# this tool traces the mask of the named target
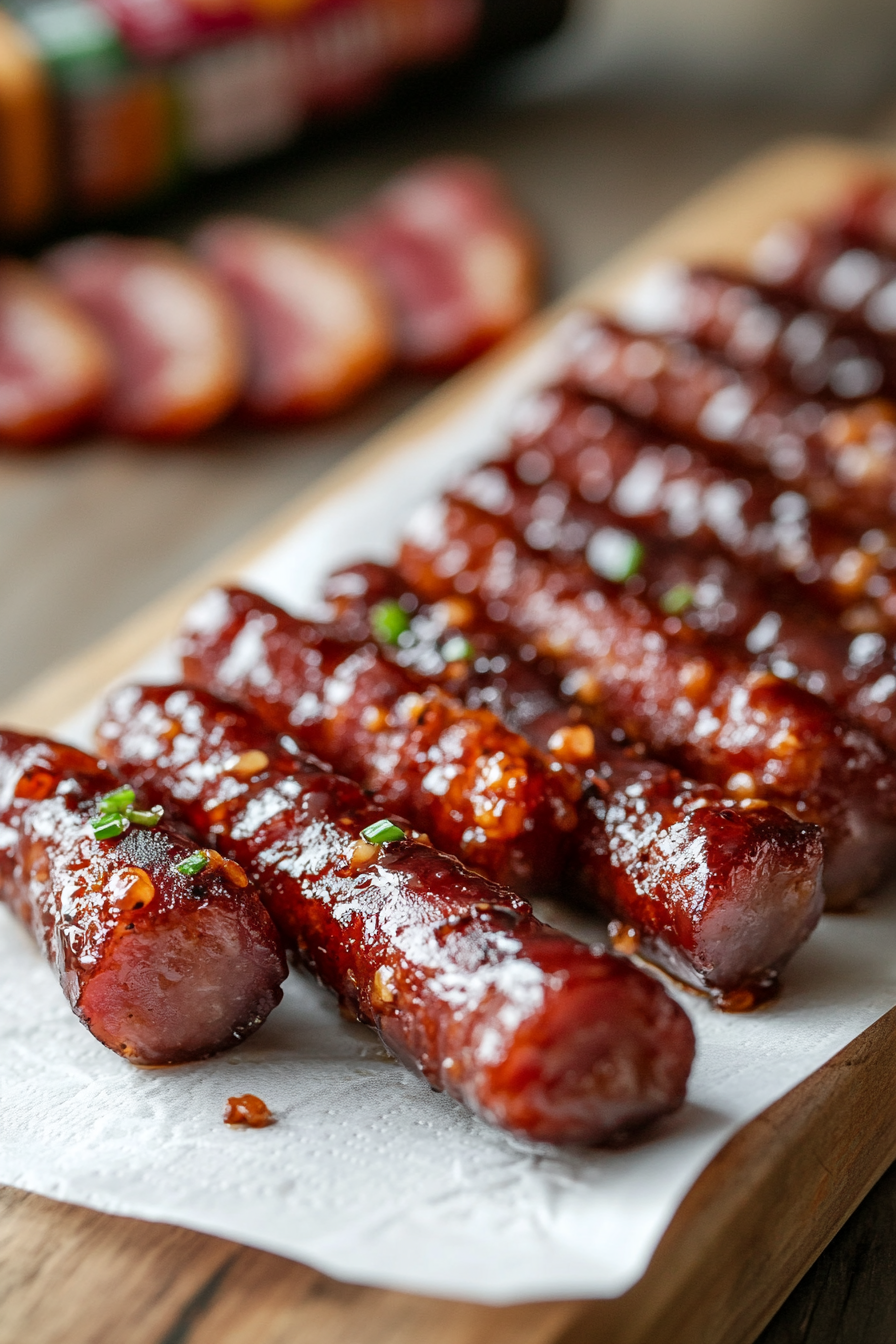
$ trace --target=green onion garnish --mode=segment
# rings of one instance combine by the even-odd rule
[[[208,855],[202,851],[196,851],[180,863],[176,865],[176,870],[182,874],[191,877],[199,874],[208,866],[209,862]]]
[[[675,585],[660,597],[659,604],[663,611],[671,615],[677,615],[686,610],[693,602],[695,594],[693,587],[684,583]]]
[[[99,804],[102,814],[116,814],[123,813],[128,807],[132,806],[135,800],[135,794],[133,788],[123,786],[101,797]]]
[[[410,630],[410,618],[398,602],[393,600],[388,600],[375,605],[370,611],[370,622],[373,633],[379,643],[387,645],[398,645],[401,635]]]
[[[360,833],[362,838],[370,844],[381,844],[399,840],[405,838],[405,832],[392,822],[384,818],[362,829]]]
[[[595,573],[608,580],[621,583],[636,575],[644,558],[644,548],[635,536],[623,530],[608,527],[600,529],[593,534],[588,544],[586,556],[590,566]]]
[[[130,825],[129,819],[120,813],[113,813],[99,817],[92,818],[90,822],[96,838],[105,840],[118,837],[128,830]]]
[[[138,825],[146,827],[156,826],[163,816],[163,811],[162,807],[157,805],[151,811],[144,811],[127,808],[125,815],[129,820]]]
[[[441,655],[446,663],[474,660],[476,652],[470,641],[462,635],[455,635],[447,640],[441,649]]]

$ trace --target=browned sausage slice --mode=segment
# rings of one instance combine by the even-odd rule
[[[76,430],[95,413],[108,391],[111,377],[111,358],[99,330],[67,298],[34,267],[11,259],[0,260],[0,440],[29,445],[59,438]]]
[[[533,312],[538,298],[538,252],[531,229],[512,204],[495,172],[475,160],[447,159],[428,162],[395,178],[362,209],[335,223],[333,231],[378,275],[393,301],[398,327],[399,355],[405,366],[441,372],[462,365],[515,328]]]
[[[216,422],[233,407],[243,382],[244,356],[238,319],[225,292],[209,273],[178,248],[159,241],[94,235],[59,245],[46,255],[43,265],[64,291],[103,331],[115,356],[115,383],[102,411],[103,422],[110,430],[142,437],[165,438],[195,434]]]
[[[384,373],[393,359],[392,321],[384,295],[363,267],[341,247],[294,227],[246,217],[217,219],[204,226],[193,239],[194,249],[228,290],[241,315],[249,354],[249,370],[242,403],[253,415],[271,419],[319,417],[341,410]]]

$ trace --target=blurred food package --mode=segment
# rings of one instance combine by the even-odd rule
[[[195,173],[227,168],[291,143],[307,123],[354,114],[374,103],[403,72],[499,55],[547,36],[563,18],[564,0],[362,0],[6,0],[0,12],[0,232],[13,238],[39,232],[56,223],[99,218],[150,198]]]

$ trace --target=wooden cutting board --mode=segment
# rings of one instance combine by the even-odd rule
[[[452,1344],[749,1344],[896,1154],[896,1009],[733,1138],[695,1184],[673,1220],[642,1280],[619,1300],[494,1308],[345,1285],[282,1258],[187,1230],[113,1217],[0,1187],[0,1344],[108,1344]],[[784,144],[751,161],[693,199],[508,344],[436,393],[280,514],[271,524],[161,600],[142,611],[96,647],[49,674],[0,711],[3,722],[50,731],[173,631],[184,608],[211,581],[227,579],[315,508],[471,398],[509,361],[578,301],[609,305],[642,266],[661,257],[741,263],[764,228],[785,215],[822,213],[853,182],[877,168],[896,172],[896,154],[837,142],[808,140]]]

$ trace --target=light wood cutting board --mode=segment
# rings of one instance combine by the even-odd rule
[[[190,1231],[108,1216],[0,1187],[0,1344],[91,1344],[113,1340],[128,1344],[434,1344],[749,1344],[886,1167],[896,1158],[896,1009],[737,1135],[707,1168],[676,1214],[643,1279],[623,1297],[611,1301],[484,1307],[339,1284],[304,1266]],[[184,608],[210,581],[226,579],[325,501],[474,396],[495,373],[578,301],[608,305],[643,266],[661,257],[741,263],[764,228],[784,215],[821,213],[853,182],[877,168],[896,172],[894,153],[830,141],[807,140],[785,144],[749,162],[677,211],[511,342],[439,391],[280,514],[273,522],[83,655],[53,671],[0,711],[3,722],[50,731],[173,631]]]

